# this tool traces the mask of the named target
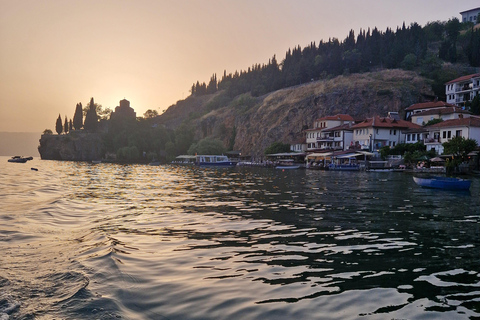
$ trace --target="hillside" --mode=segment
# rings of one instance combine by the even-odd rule
[[[249,94],[243,94],[228,100],[224,91],[198,97],[191,96],[172,106],[156,119],[157,123],[165,125],[167,128],[174,129],[184,122],[195,129],[195,139],[199,140],[206,137],[213,137],[221,139],[227,147],[241,151],[243,155],[251,155],[255,157],[261,157],[265,148],[275,141],[290,143],[298,142],[304,138],[303,129],[311,127],[315,118],[340,113],[347,113],[359,120],[372,115],[386,116],[389,111],[397,111],[403,116],[404,109],[412,104],[433,98],[433,93],[430,81],[421,77],[415,72],[395,69],[344,76],[339,76],[332,79],[315,81],[298,86],[278,90],[260,97],[253,97]]]

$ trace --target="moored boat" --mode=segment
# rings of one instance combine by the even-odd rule
[[[298,165],[294,164],[294,160],[292,159],[283,159],[285,160],[280,160],[278,163],[275,167],[275,169],[288,170],[295,169],[299,169],[300,167],[300,165]]]
[[[413,178],[416,184],[422,187],[449,190],[467,190],[470,188],[471,182],[470,180],[462,179],[447,177],[434,176],[428,177],[414,177]]]
[[[8,162],[17,163],[26,163],[28,161],[33,159],[33,157],[24,157],[18,156],[14,156],[9,159],[8,158]]]
[[[200,166],[207,167],[231,167],[236,166],[237,163],[229,160],[227,156],[221,155],[197,155],[196,157],[196,161],[195,163]]]

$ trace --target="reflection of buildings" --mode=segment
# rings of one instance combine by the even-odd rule
[[[136,118],[136,113],[133,108],[130,107],[130,103],[128,100],[124,99],[119,102],[120,105],[116,107],[114,112],[112,112],[110,120],[111,119],[116,119],[114,120],[121,119],[131,119],[135,120]]]

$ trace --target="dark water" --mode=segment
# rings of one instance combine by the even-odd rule
[[[216,170],[177,166],[129,166],[34,160],[25,164],[10,164],[4,156],[0,162],[0,319],[339,319],[480,319],[480,179],[474,179],[469,193],[436,191],[418,188],[407,173],[353,173],[242,168]]]

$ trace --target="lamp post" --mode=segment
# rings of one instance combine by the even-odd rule
[[[372,134],[370,134],[369,137],[369,150],[371,153],[373,149],[372,142]]]

